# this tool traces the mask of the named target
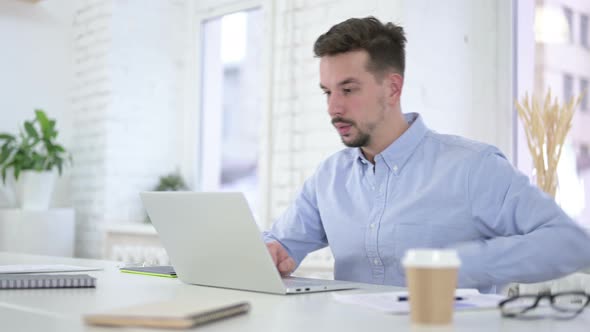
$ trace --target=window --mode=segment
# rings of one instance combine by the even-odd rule
[[[263,46],[262,14],[260,8],[238,12],[202,22],[202,56],[200,144],[199,158],[200,168],[200,189],[206,191],[239,191],[244,193],[254,214],[257,213],[259,188],[258,167],[262,110],[262,52]]]
[[[561,8],[544,2],[517,2],[519,11],[516,24],[517,28],[515,32],[519,34],[516,56],[517,70],[517,94],[519,99],[528,93],[542,98],[550,89],[561,105],[573,97],[577,98],[580,94],[589,88],[590,76],[590,58],[588,34],[590,13],[575,16],[580,22],[574,22],[574,13],[571,8],[579,8],[581,2],[573,0],[560,0]],[[590,143],[590,116],[588,116],[588,98],[583,98],[574,115],[571,126],[562,148],[561,155],[557,169],[558,181],[556,200],[568,215],[582,225],[590,228],[590,163],[587,150]],[[526,138],[520,127],[516,128],[515,156],[520,170],[533,177],[532,164]],[[563,38],[538,38],[538,32],[551,32]],[[543,7],[546,14],[554,8],[559,15],[536,15]],[[572,47],[571,43],[576,35],[580,40],[580,47]],[[558,23],[561,19],[564,27],[570,27],[568,32]],[[576,28],[574,37],[572,30],[573,22]],[[543,47],[537,47],[541,39]]]
[[[581,79],[580,84],[580,94],[584,95],[583,99],[581,100],[580,109],[582,111],[587,111],[588,109],[588,98],[587,94],[589,93],[588,88],[588,80],[586,79]]]
[[[573,43],[574,39],[573,38],[573,12],[571,8],[563,6],[564,14],[568,24],[569,35],[569,39],[570,43]]]
[[[588,48],[590,48],[590,45],[588,39],[588,15],[582,14],[580,17],[580,43],[583,47]]]

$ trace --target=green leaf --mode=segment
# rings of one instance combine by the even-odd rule
[[[7,160],[10,155],[10,150],[4,148],[1,150],[0,157],[0,164],[2,164]]]
[[[6,166],[2,168],[1,173],[3,184],[6,184],[6,172],[7,168]]]
[[[45,128],[43,128],[43,135],[45,139],[49,140],[54,139],[56,138],[58,133],[55,129],[55,120],[50,120],[49,122],[49,126]]]
[[[37,171],[41,171],[44,169],[45,159],[43,157],[36,153],[34,153],[32,157],[32,168]]]
[[[14,174],[15,180],[18,180],[21,170],[21,168],[17,163],[14,167]]]
[[[55,137],[54,131],[55,121],[56,120],[50,120],[42,110],[36,110],[36,119],[40,126],[43,137],[43,138],[48,139]]]
[[[64,153],[65,151],[66,150],[62,147],[64,146],[58,145],[54,145],[51,147],[53,147],[55,151]]]
[[[14,147],[9,145],[12,142],[8,141],[4,143],[0,149],[3,151],[5,150],[12,151],[14,150]]]
[[[37,131],[31,122],[25,120],[24,127],[26,131],[29,136],[35,139],[39,139],[39,135],[38,135]]]
[[[15,139],[15,137],[13,135],[5,133],[0,133],[0,139],[7,140],[7,141],[11,141]]]
[[[36,119],[39,123],[42,129],[48,128],[52,127],[50,125],[50,122],[46,115],[44,111],[40,109],[37,109],[36,111],[35,109]],[[52,122],[55,123],[55,121]]]

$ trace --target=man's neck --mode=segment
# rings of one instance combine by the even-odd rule
[[[389,125],[384,127],[384,131],[381,136],[375,135],[374,139],[369,146],[361,147],[361,150],[367,160],[374,164],[375,164],[374,159],[376,155],[380,153],[384,150],[399,138],[410,126],[405,119],[402,113],[400,112],[398,117]]]

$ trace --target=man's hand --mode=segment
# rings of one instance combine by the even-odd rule
[[[274,263],[277,269],[282,276],[288,276],[292,273],[296,266],[295,262],[288,254],[286,250],[278,241],[273,241],[266,244],[267,248],[270,253]]]

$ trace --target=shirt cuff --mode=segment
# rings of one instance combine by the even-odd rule
[[[483,292],[482,290],[488,290],[494,286],[492,281],[486,271],[486,259],[483,257],[486,245],[485,241],[473,241],[475,242],[461,243],[453,248],[457,250],[461,263],[458,278],[458,288],[476,288]]]

